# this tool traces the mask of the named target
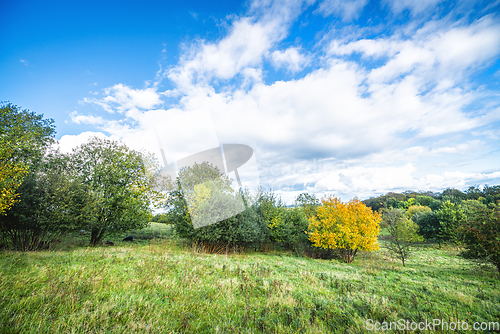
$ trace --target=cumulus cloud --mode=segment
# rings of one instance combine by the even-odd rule
[[[374,82],[384,82],[391,81],[398,77],[415,71],[420,75],[432,76],[434,80],[443,75],[460,80],[465,70],[482,65],[493,58],[497,57],[500,51],[500,23],[488,15],[468,26],[447,26],[437,30],[428,30],[434,23],[430,23],[415,32],[413,38],[407,39],[400,37],[392,37],[377,39],[363,39],[345,43],[338,40],[331,41],[328,51],[330,55],[343,56],[358,53],[365,57],[370,57],[374,58],[387,57],[388,61],[372,70],[369,79]]]
[[[278,50],[271,53],[270,57],[273,64],[276,68],[284,68],[293,73],[301,70],[309,61],[308,57],[301,54],[300,49],[294,47],[290,47],[284,51]]]
[[[101,99],[91,98],[84,98],[85,102],[97,104],[107,111],[111,113],[117,112],[122,113],[126,111],[141,109],[150,109],[162,103],[160,95],[155,88],[134,89],[122,84],[117,84],[104,90],[105,97]]]
[[[274,1],[266,2],[254,1],[251,6],[249,14],[234,21],[230,27],[227,36],[216,42],[199,41],[187,47],[185,54],[181,58],[179,65],[170,70],[168,78],[174,82],[182,92],[187,93],[193,89],[193,84],[202,85],[207,84],[213,79],[229,80],[250,67],[261,67],[264,57],[276,44],[287,36],[291,24],[306,6],[311,5],[307,1],[295,0],[288,1]]]
[[[105,123],[105,121],[102,117],[98,116],[86,115],[80,115],[75,111],[71,113],[70,114],[71,121],[77,124],[83,124],[100,125],[104,123]]]
[[[344,195],[346,200],[351,198],[356,195],[365,198],[376,193],[385,193],[396,190],[401,191],[407,190],[440,191],[447,188],[464,188],[469,184],[473,184],[478,181],[482,181],[486,179],[496,179],[500,177],[500,171],[487,173],[473,172],[448,171],[440,174],[434,174],[430,173],[420,177],[416,176],[417,168],[411,163],[407,163],[403,165],[383,167],[371,167],[357,166],[332,172],[323,177],[319,176],[319,180],[313,189],[321,193],[333,193],[340,196]]]

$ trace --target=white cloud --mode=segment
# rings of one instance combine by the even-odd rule
[[[388,124],[392,123],[402,131],[414,130],[421,137],[430,137],[452,132],[469,130],[499,119],[492,109],[483,111],[485,117],[471,117],[463,112],[466,107],[481,95],[463,82],[469,71],[485,65],[500,53],[500,25],[490,17],[486,17],[468,26],[441,28],[437,31],[428,30],[435,25],[430,23],[414,33],[414,37],[407,39],[391,37],[384,39],[369,40],[365,39],[348,43],[343,43],[337,40],[333,40],[328,51],[333,57],[349,55],[356,52],[361,53],[363,57],[384,58],[388,59],[382,65],[369,70],[366,75],[367,92],[371,94],[373,104],[382,120],[387,116]],[[392,108],[393,113],[385,109]]]
[[[284,51],[277,50],[271,53],[270,57],[272,61],[274,66],[279,69],[280,68],[285,68],[289,71],[293,73],[297,72],[303,69],[304,65],[305,67],[309,61],[308,57],[302,55],[299,48],[294,47],[290,47]]]
[[[342,21],[347,22],[357,19],[360,15],[364,8],[368,2],[368,0],[323,0],[320,4],[318,8],[315,12],[323,15],[324,16],[334,15],[342,18]]]
[[[60,149],[61,152],[65,153],[69,153],[75,148],[79,146],[88,142],[91,137],[96,137],[104,139],[119,140],[120,138],[116,136],[108,136],[101,132],[97,132],[87,131],[88,132],[83,132],[77,135],[66,135],[62,136],[60,140],[54,146]]]
[[[85,124],[100,125],[104,123],[106,122],[104,121],[102,117],[98,116],[99,117],[88,115],[80,115],[75,111],[71,113],[70,112],[71,121],[77,124]]]
[[[261,67],[264,57],[275,44],[287,36],[290,25],[308,3],[297,0],[285,1],[263,2],[256,1],[252,3],[250,10],[251,15],[244,16],[233,22],[226,37],[215,43],[201,41],[187,48],[186,52],[181,59],[179,65],[171,70],[168,76],[178,87],[183,93],[189,93],[193,88],[193,84],[204,85],[209,83],[213,79],[229,80],[233,78],[243,70],[250,67]]]
[[[366,57],[389,57],[388,61],[382,66],[376,68],[371,71],[369,78],[373,83],[380,82],[389,82],[399,77],[413,72],[423,76],[432,76],[433,81],[442,76],[461,79],[464,71],[470,68],[479,66],[497,56],[500,51],[500,24],[491,17],[485,17],[469,26],[447,27],[437,31],[433,30],[429,31],[427,26],[433,26],[432,21],[415,33],[412,39],[404,39],[391,37],[384,39],[378,39],[370,40],[364,39],[348,43],[343,43],[337,40],[331,41],[328,53],[334,55],[349,55],[353,53],[360,53]]]
[[[151,109],[162,103],[160,95],[155,88],[134,89],[122,84],[118,84],[103,90],[106,96],[102,99],[88,98],[83,99],[85,102],[92,103],[99,105],[107,111],[112,113],[116,111],[120,113],[127,111],[141,109]]]
[[[430,11],[438,5],[438,4],[444,0],[383,0],[390,8],[394,14],[401,14],[404,10],[409,10],[413,16],[421,13],[425,11]]]
[[[500,171],[487,173],[473,172],[444,172],[440,174],[430,174],[420,177],[414,175],[417,169],[412,163],[408,163],[399,166],[377,167],[369,167],[359,166],[346,169],[342,169],[324,176],[325,177],[318,176],[319,180],[311,190],[320,194],[333,193],[345,197],[344,200],[348,200],[356,195],[365,198],[378,193],[386,193],[396,189],[400,191],[407,190],[440,191],[447,188],[465,188],[467,184],[490,179],[492,180],[500,177]]]
[[[404,41],[388,39],[363,39],[345,44],[341,44],[341,41],[335,40],[331,41],[328,52],[329,54],[338,55],[349,55],[356,52],[360,53],[365,57],[369,57],[378,58],[384,56],[393,56],[397,53],[404,47],[405,43]]]

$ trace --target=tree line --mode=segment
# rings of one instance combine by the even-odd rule
[[[151,154],[130,149],[122,142],[94,138],[65,155],[54,148],[55,127],[52,120],[8,103],[0,106],[0,244],[7,248],[24,251],[43,249],[61,240],[66,234],[81,230],[89,231],[89,245],[95,246],[107,236],[145,227],[152,219],[171,224],[179,236],[197,243],[208,249],[227,252],[231,249],[246,250],[250,248],[263,251],[273,246],[307,256],[321,258],[339,257],[349,264],[359,251],[375,251],[380,248],[379,235],[381,228],[387,231],[388,237],[385,245],[404,265],[411,253],[412,246],[425,240],[464,246],[468,257],[485,259],[500,268],[500,186],[471,187],[464,192],[450,188],[440,193],[406,191],[402,193],[391,193],[362,201],[355,199],[344,203],[334,196],[326,196],[319,200],[314,194],[300,193],[292,207],[287,207],[281,199],[271,191],[242,189],[234,190],[227,175],[208,163],[182,168],[175,181],[160,178],[158,163]],[[164,209],[166,213],[152,217],[153,207]],[[201,219],[211,223],[194,226]]]

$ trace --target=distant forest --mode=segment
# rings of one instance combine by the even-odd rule
[[[443,202],[449,201],[457,205],[466,200],[477,200],[487,205],[491,203],[496,204],[500,203],[500,185],[491,186],[485,185],[482,190],[477,186],[472,186],[463,192],[457,189],[449,188],[442,192],[422,191],[416,191],[408,190],[401,193],[390,192],[384,195],[376,197],[372,197],[362,202],[376,211],[382,208],[392,208],[407,209],[411,206],[425,206],[430,207],[433,211],[438,210]]]

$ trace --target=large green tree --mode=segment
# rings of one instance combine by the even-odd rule
[[[437,213],[432,211],[428,212],[423,211],[413,215],[412,220],[416,222],[419,227],[419,234],[423,236],[427,240],[436,240],[440,245],[442,241],[439,237],[440,225],[439,219]]]
[[[71,155],[73,178],[81,183],[85,190],[86,201],[83,210],[82,228],[91,232],[90,244],[94,246],[106,235],[146,226],[151,218],[153,199],[155,195],[153,180],[151,171],[158,167],[149,163],[151,160],[143,153],[131,149],[122,143],[105,139],[101,139],[94,137],[87,143],[75,149]]]
[[[461,225],[465,223],[466,217],[464,212],[460,205],[453,203],[449,201],[445,201],[442,205],[440,209],[437,213],[437,217],[439,221],[440,225],[438,233],[438,238],[445,242],[449,242],[453,243],[458,246],[461,243],[462,237],[460,230]]]
[[[44,119],[42,115],[23,109],[10,103],[4,104],[0,104],[0,215],[5,214],[8,209],[19,200],[19,194],[17,190],[21,184],[23,179],[33,167],[37,165],[48,147],[54,142],[53,136],[54,132],[53,119]]]
[[[53,137],[55,130],[52,119],[44,119],[43,115],[21,108],[10,103],[0,105],[0,188],[2,195],[0,201],[0,231],[3,242],[13,248],[21,250],[37,249],[42,244],[47,242],[46,226],[42,228],[43,220],[42,202],[48,199],[47,194],[53,190],[58,191],[58,187],[54,188],[48,186],[60,181],[53,178],[49,166],[50,155],[49,150],[54,141]]]
[[[461,207],[465,215],[465,220],[466,218],[467,222],[472,221],[475,219],[477,213],[487,208],[487,205],[478,200],[468,199],[470,200],[466,200],[461,203]]]
[[[6,213],[15,203],[19,201],[19,194],[17,191],[24,177],[27,172],[27,168],[21,163],[15,163],[11,161],[12,154],[12,150],[3,146],[3,143],[0,139],[0,215],[5,215]]]
[[[83,216],[82,211],[86,198],[80,183],[71,179],[67,157],[57,152],[48,151],[35,166],[30,169],[19,188],[20,199],[5,216],[0,218],[0,231],[3,241],[9,248],[24,251],[36,250],[48,247],[58,241],[65,234],[77,228]]]
[[[500,273],[500,206],[498,205],[490,204],[489,207],[478,207],[477,211],[469,216],[466,224],[461,228],[464,236],[464,242],[467,249],[466,257],[480,259],[495,265]]]

